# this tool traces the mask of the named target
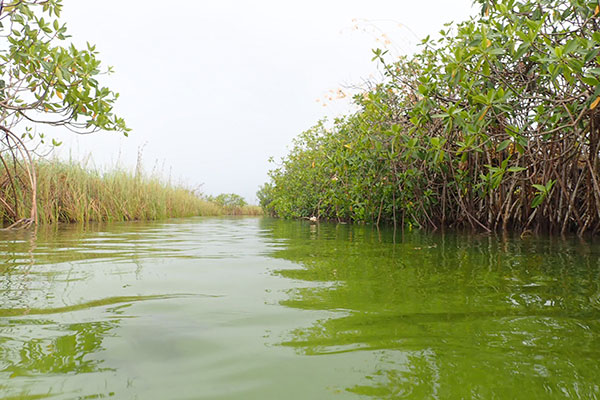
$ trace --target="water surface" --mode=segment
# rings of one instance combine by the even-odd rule
[[[406,233],[402,235],[371,227],[284,221],[255,218],[200,218],[151,223],[132,223],[0,233],[0,399],[345,399],[600,398],[600,247],[594,243],[543,238],[514,239],[480,235]]]

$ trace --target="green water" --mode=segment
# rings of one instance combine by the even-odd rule
[[[200,218],[159,223],[106,225],[87,229],[72,227],[26,233],[0,232],[0,399],[403,399],[600,399],[600,245],[571,239],[527,238],[523,240],[477,235],[407,233],[402,235],[369,227],[259,219]]]

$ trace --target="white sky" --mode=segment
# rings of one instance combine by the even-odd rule
[[[381,33],[387,33],[397,53],[411,51],[419,39],[429,34],[436,35],[446,22],[464,20],[476,12],[471,6],[472,0],[387,1],[379,0],[306,0],[299,2],[265,0],[243,1],[239,0],[199,1],[185,0],[174,2],[150,0],[64,0],[63,18],[75,43],[81,45],[88,41],[96,45],[105,66],[112,65],[116,72],[102,82],[121,94],[116,110],[133,130],[127,139],[114,132],[77,136],[67,131],[55,136],[64,142],[60,149],[60,156],[84,159],[89,153],[98,167],[119,165],[134,168],[139,148],[143,146],[144,168],[149,171],[156,167],[165,175],[192,188],[201,185],[202,192],[212,194],[235,192],[255,203],[255,192],[267,179],[267,171],[274,166],[267,161],[272,156],[278,159],[286,154],[293,138],[326,115],[333,116],[349,109],[348,104],[340,101],[324,107],[321,99],[342,85],[358,84],[372,74],[378,76],[376,63],[371,62],[371,48],[383,47]]]

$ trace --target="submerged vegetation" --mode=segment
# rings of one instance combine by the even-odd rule
[[[198,192],[179,185],[174,185],[158,177],[148,176],[138,170],[134,173],[120,169],[104,172],[89,169],[78,163],[53,160],[42,160],[34,162],[37,184],[37,209],[40,223],[108,221],[150,220],[177,217],[220,215],[257,215],[261,211],[259,207],[245,205],[234,208],[215,202],[211,197],[204,197]],[[22,180],[23,176],[16,176],[10,169],[0,168],[0,220],[4,224],[20,220],[25,217],[31,208],[31,198],[26,191],[15,190],[15,186],[7,184],[10,179]]]
[[[271,213],[283,217],[311,217],[379,223],[383,222],[424,227],[470,227],[475,229],[591,233],[600,232],[600,60],[600,8],[597,1],[579,0],[494,1],[479,0],[482,15],[441,31],[439,40],[423,39],[419,54],[393,62],[386,61],[386,51],[374,50],[375,58],[383,68],[385,81],[354,97],[360,111],[336,120],[330,129],[323,121],[300,135],[279,167],[270,172],[271,181],[260,189],[258,195],[264,208]]]

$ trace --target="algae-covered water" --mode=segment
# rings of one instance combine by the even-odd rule
[[[0,399],[399,399],[592,399],[600,397],[600,245],[573,239],[525,238],[407,232],[403,234],[371,227],[284,221],[261,218],[200,218],[151,223],[130,223],[83,227],[40,228],[37,232],[0,232]]]

